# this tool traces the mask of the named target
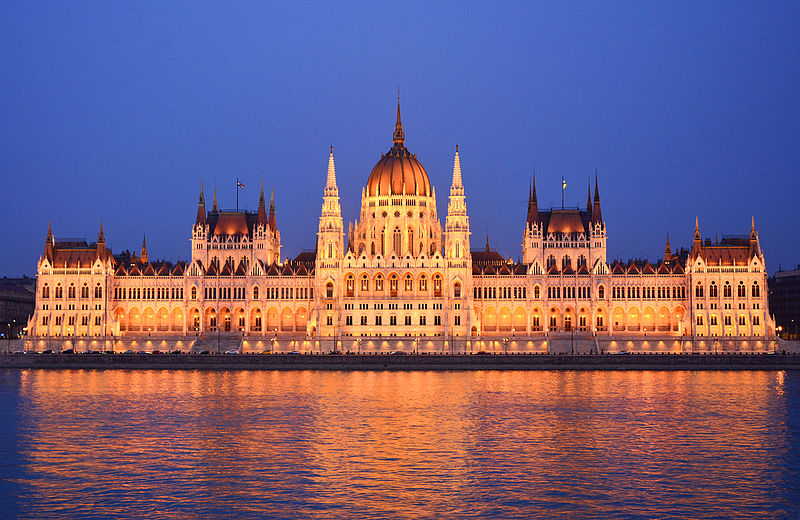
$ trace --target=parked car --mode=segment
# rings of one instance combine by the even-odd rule
[[[478,351],[473,354],[477,355],[486,355],[490,354],[486,351],[485,351],[481,350],[483,351]]]
[[[229,355],[239,354],[239,353],[238,349],[229,349],[224,352],[224,354]]]
[[[60,352],[63,354],[73,354],[75,353],[74,349],[70,348],[71,349],[67,349]]]
[[[55,352],[51,349],[47,349],[47,350],[42,351],[42,354],[52,354]]]
[[[160,350],[154,350],[153,349],[152,354],[157,355],[158,355],[162,354]]]
[[[173,355],[182,354],[183,352],[181,350],[177,349],[169,352],[169,353]]]
[[[260,354],[266,355],[271,354],[274,352],[270,350],[263,350],[265,351],[261,351]]]
[[[392,351],[388,354],[393,355],[406,355],[406,352],[402,351]]]
[[[93,350],[88,350],[83,353],[85,354],[97,354],[100,352]]]
[[[125,355],[129,355],[136,354],[137,352],[133,350],[127,350],[122,353]]]
[[[209,355],[212,353],[208,350],[205,350],[198,353],[201,355]]]

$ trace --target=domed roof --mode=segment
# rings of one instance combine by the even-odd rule
[[[366,190],[368,196],[409,195],[417,195],[431,196],[431,187],[427,172],[414,155],[404,147],[404,134],[401,123],[399,102],[398,102],[396,126],[393,139],[394,146],[377,162],[368,179]]]

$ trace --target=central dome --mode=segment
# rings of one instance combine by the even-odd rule
[[[401,123],[399,102],[398,101],[397,114],[397,120],[393,139],[394,145],[378,162],[372,170],[368,179],[366,189],[367,196],[414,195],[431,196],[431,186],[427,173],[414,154],[408,151],[404,145],[404,134]]]

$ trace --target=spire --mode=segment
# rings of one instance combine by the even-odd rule
[[[262,226],[265,231],[268,224],[266,209],[264,193],[263,186],[263,175],[261,181],[261,185],[259,199],[257,217],[257,226]]]
[[[751,217],[750,245],[750,251],[751,257],[754,255],[759,255],[760,249],[757,232],[756,231],[754,221],[754,217]]]
[[[199,198],[198,207],[195,225],[205,225],[206,219],[205,201],[204,196],[203,185],[203,181],[201,177],[201,186]]]
[[[595,182],[595,186],[594,201],[592,211],[592,223],[598,223],[602,222],[602,217],[600,201],[597,171],[596,169]]]
[[[489,234],[487,230],[486,240],[486,244],[485,248],[486,252],[490,252],[489,239]]]
[[[100,223],[100,228],[97,239],[96,252],[97,257],[105,261],[106,257],[106,250],[102,219]]]
[[[402,127],[401,119],[400,106],[399,89],[398,91],[397,114],[396,124],[393,138],[393,142],[395,146],[404,146],[404,133]]]
[[[697,215],[696,216],[696,222],[694,236],[694,241],[701,241],[701,237],[699,227],[699,219]]]
[[[148,257],[146,243],[146,235],[143,235],[143,239],[142,248],[140,256],[140,259],[142,263],[148,263]]]
[[[44,251],[44,256],[50,259],[52,259],[54,252],[54,238],[52,234],[51,228],[51,224],[52,223],[48,222],[48,231]]]
[[[702,244],[702,239],[700,234],[699,225],[699,220],[696,214],[695,229],[693,240],[692,250],[693,258],[697,255],[699,255],[701,250]]]
[[[534,170],[532,182],[532,188],[529,192],[529,199],[527,221],[529,225],[532,223],[538,222],[538,207],[536,190],[535,177],[535,168]]]
[[[268,227],[274,232],[277,231],[276,218],[274,199],[274,186],[271,190],[271,199],[269,209]]]
[[[217,195],[216,190],[216,186],[215,184],[214,191],[214,195],[212,207],[212,213],[218,213]]]
[[[589,181],[587,189],[587,214],[591,215],[593,208],[591,194],[591,182]]]
[[[338,192],[335,173],[335,167],[333,151],[333,147],[331,144],[328,165],[326,188],[326,192],[329,190],[335,190]]]
[[[452,188],[455,189],[463,188],[459,152],[459,147],[456,143],[456,148],[454,160]]]
[[[664,256],[664,260],[667,262],[671,261],[672,258],[671,249],[669,238],[669,234],[667,232],[665,250]]]

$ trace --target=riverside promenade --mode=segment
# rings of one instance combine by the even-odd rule
[[[454,354],[227,354],[162,354],[130,353],[124,354],[20,353],[16,354],[0,354],[0,368],[25,369],[135,369],[158,370],[377,370],[800,370],[800,354],[575,354]]]

